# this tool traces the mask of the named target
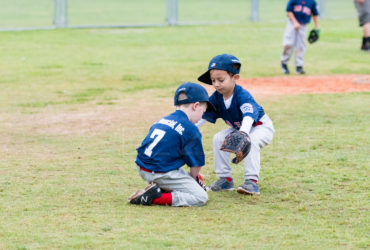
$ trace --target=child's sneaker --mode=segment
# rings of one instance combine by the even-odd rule
[[[296,73],[299,74],[305,74],[305,72],[302,66],[297,66],[296,69]]]
[[[249,180],[245,180],[244,184],[242,185],[237,188],[237,192],[241,194],[252,195],[260,195],[259,188],[258,184],[253,181],[248,179]]]
[[[157,184],[153,183],[151,183],[143,190],[139,190],[132,194],[128,199],[128,200],[131,204],[144,205],[152,205],[153,199],[158,198],[162,196],[162,194],[161,190]]]
[[[281,68],[283,73],[286,74],[290,74],[290,72],[288,68],[287,64],[281,63]]]
[[[208,185],[208,190],[213,191],[231,190],[234,190],[234,183],[232,178],[224,177],[220,177],[213,185],[209,186]]]

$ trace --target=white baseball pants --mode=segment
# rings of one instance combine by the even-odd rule
[[[300,28],[297,30],[295,29],[293,24],[290,18],[287,22],[287,23],[283,38],[283,44],[284,48],[283,53],[281,57],[281,62],[287,65],[293,53],[294,48],[295,50],[295,66],[304,66],[304,56],[306,49],[305,39],[306,37],[306,25],[301,24]]]
[[[201,206],[205,205],[208,199],[208,195],[206,191],[195,181],[183,167],[166,173],[158,173],[148,172],[144,171],[137,167],[139,173],[141,177],[149,183],[153,182],[159,185],[160,189],[171,190],[172,196],[172,206]]]
[[[249,154],[244,160],[244,180],[253,179],[258,181],[259,177],[260,169],[260,150],[265,146],[271,143],[273,136],[275,131],[271,119],[265,114],[261,119],[262,124],[252,128],[249,134],[251,141],[251,149]],[[215,171],[218,177],[232,177],[232,170],[230,164],[230,152],[221,151],[220,148],[226,136],[235,130],[234,128],[229,128],[215,134],[213,138],[214,164]]]

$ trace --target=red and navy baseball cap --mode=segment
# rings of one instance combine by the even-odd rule
[[[198,84],[192,82],[188,82],[183,84],[178,87],[175,93],[174,100],[174,104],[175,106],[189,103],[202,102],[207,102],[208,104],[208,109],[206,110],[215,110],[214,106],[209,102],[209,97],[207,92],[205,88],[202,86]],[[179,96],[182,92],[186,94],[186,99],[179,100]]]
[[[211,59],[210,64],[209,62],[208,70],[198,78],[198,80],[204,83],[212,85],[212,82],[210,76],[210,70],[215,69],[223,70],[229,72],[233,74],[239,74],[241,66],[241,61],[240,63],[239,59],[232,55],[228,54],[220,54],[222,55],[218,55]]]

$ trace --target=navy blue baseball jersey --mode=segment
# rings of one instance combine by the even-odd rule
[[[317,4],[314,0],[290,0],[287,5],[286,11],[289,12],[293,12],[294,15],[298,22],[302,24],[307,24],[310,22],[311,14],[315,16],[317,16],[319,13],[318,9]]]
[[[183,111],[178,110],[173,113],[161,119],[152,125],[148,134],[140,146],[137,150],[138,154],[136,160],[136,164],[146,169],[157,172],[168,172],[179,168],[186,164],[190,167],[202,167],[205,163],[205,157],[201,140],[201,135],[198,128],[191,122]]]
[[[242,121],[245,116],[250,116],[254,120],[254,124],[258,122],[265,113],[262,107],[257,103],[249,92],[240,86],[236,84],[234,90],[233,96],[230,107],[227,110],[224,103],[223,95],[216,91],[214,92],[210,98],[210,101],[214,106],[216,110],[215,112],[206,112],[203,116],[203,118],[212,123],[215,123],[218,118],[222,118],[229,126],[239,129],[241,125]]]

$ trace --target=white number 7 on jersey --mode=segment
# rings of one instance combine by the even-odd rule
[[[158,129],[154,129],[154,130],[150,136],[150,138],[155,138],[153,137],[157,136],[149,146],[145,149],[144,154],[148,156],[149,158],[152,154],[152,151],[153,149],[164,136],[166,132],[162,130]]]

